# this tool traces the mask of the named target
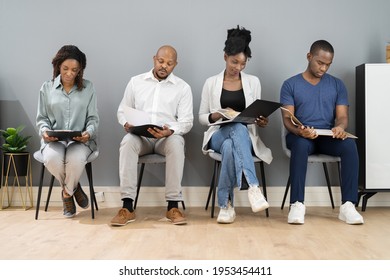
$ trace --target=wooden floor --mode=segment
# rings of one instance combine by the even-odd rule
[[[137,221],[124,227],[111,227],[108,223],[117,212],[118,208],[103,208],[96,212],[96,218],[92,221],[89,209],[81,211],[74,219],[62,218],[61,209],[57,207],[50,207],[48,213],[41,210],[39,220],[34,219],[35,210],[7,209],[0,211],[0,260],[27,260],[31,259],[42,260],[103,260],[118,259],[152,260],[157,259],[180,260],[232,260],[236,259],[294,260],[390,260],[390,207],[367,208],[363,214],[365,225],[352,226],[338,220],[338,208],[333,210],[329,207],[308,207],[304,225],[287,225],[288,209],[270,208],[270,217],[266,218],[264,212],[253,214],[249,208],[236,208],[237,217],[235,223],[228,225],[217,224],[216,219],[210,219],[210,212],[200,208],[192,208],[184,210],[189,222],[184,226],[175,226],[164,220],[165,211],[164,207],[140,207],[137,211]]]

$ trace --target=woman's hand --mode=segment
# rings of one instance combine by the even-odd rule
[[[88,141],[90,138],[90,136],[88,132],[86,131],[83,132],[81,137],[74,137],[73,140],[83,143],[89,142]]]
[[[48,136],[47,132],[45,132],[47,131],[43,132],[42,137],[45,142],[53,142],[58,141],[58,138],[56,137],[52,137]]]
[[[255,122],[258,126],[263,128],[267,126],[268,124],[268,118],[262,116],[258,117],[255,121]]]
[[[215,113],[211,113],[209,117],[210,122],[213,122],[211,123],[215,122],[220,119],[224,117],[221,113],[217,112],[213,112]]]

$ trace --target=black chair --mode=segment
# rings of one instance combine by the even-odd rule
[[[205,210],[207,210],[209,205],[210,199],[212,204],[211,207],[211,218],[215,217],[214,216],[215,204],[216,194],[216,190],[218,182],[219,173],[222,156],[221,154],[214,152],[209,152],[208,154],[214,161],[214,167],[213,174],[211,182],[208,196],[205,208]],[[261,177],[261,181],[263,190],[263,194],[266,199],[267,199],[267,195],[266,184],[264,168],[264,162],[260,159],[254,156],[253,155],[253,160],[255,164],[259,164],[260,171]],[[269,209],[266,209],[266,217],[269,217]]]
[[[134,204],[134,209],[136,209],[137,204],[143,176],[145,165],[146,164],[165,164],[166,160],[165,156],[158,154],[145,154],[147,155],[139,156],[138,164],[140,164],[140,168],[138,176],[137,189],[136,196]],[[182,206],[185,211],[185,204],[183,200],[182,202]]]
[[[91,203],[90,208],[91,206],[91,215],[93,220],[95,217],[94,209],[98,210],[98,206],[97,203],[93,184],[92,167],[92,162],[98,157],[99,153],[98,151],[94,151],[88,158],[85,167],[89,183],[90,197]],[[46,169],[43,160],[41,151],[38,151],[33,154],[35,159],[42,164],[38,191],[37,200],[35,219],[38,219],[42,189],[45,170]],[[55,178],[52,174],[49,186],[48,194],[45,207],[45,211],[47,211]],[[79,182],[79,187],[81,187],[80,184]]]

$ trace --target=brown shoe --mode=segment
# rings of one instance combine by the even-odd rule
[[[172,208],[171,210],[167,211],[166,216],[166,218],[170,220],[174,225],[179,225],[186,224],[187,222],[186,218],[184,216],[180,211],[178,208]]]
[[[129,210],[125,208],[121,208],[117,214],[111,221],[111,225],[114,226],[123,226],[131,222],[135,221],[135,211],[130,212]]]

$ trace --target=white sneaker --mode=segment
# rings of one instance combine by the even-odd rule
[[[221,208],[218,216],[217,221],[218,223],[229,224],[234,222],[236,215],[236,214],[233,207],[229,204],[227,208]]]
[[[349,202],[346,202],[342,205],[340,207],[340,212],[338,218],[348,224],[363,224],[364,222],[363,218],[357,211],[354,204],[353,203],[348,201]]]
[[[302,203],[297,201],[297,202],[294,203],[290,205],[290,210],[288,216],[288,223],[291,224],[304,224],[305,209],[305,205]]]
[[[248,192],[248,198],[253,212],[258,212],[266,209],[270,206],[269,205],[261,191],[259,187],[249,187]]]

